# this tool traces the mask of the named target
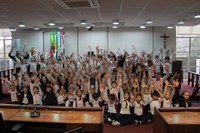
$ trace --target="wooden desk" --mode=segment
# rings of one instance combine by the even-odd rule
[[[35,118],[30,117],[30,112],[32,112],[34,108],[23,106],[20,107],[22,108],[9,108],[3,107],[5,108],[0,107],[0,108],[3,112],[3,117],[10,123],[19,123],[17,122],[25,123],[25,125],[32,126],[33,128],[33,124],[36,130],[38,125],[44,124],[42,126],[46,127],[46,129],[51,128],[57,125],[62,125],[66,131],[77,127],[82,126],[85,131],[88,132],[99,132],[97,133],[103,132],[103,120],[102,109],[98,108],[94,109],[88,108],[84,108],[78,109],[80,108],[53,107],[38,107],[40,111],[40,116]]]
[[[153,133],[199,133],[200,131],[200,108],[198,109],[187,108],[189,109],[180,108],[182,109],[155,109],[154,122],[154,124]]]
[[[92,111],[67,111],[61,110],[63,111],[55,110],[40,110],[40,116],[35,118],[30,117],[30,112],[34,111],[32,110],[34,109],[22,109],[19,111],[8,120],[10,121],[27,122],[32,122],[49,123],[66,123],[71,124],[69,123],[82,124],[101,124],[102,120],[101,117],[102,115],[100,111],[98,112],[97,110],[96,112]]]
[[[2,113],[3,119],[3,120],[7,121],[8,120],[13,116],[19,111],[19,107],[21,107],[19,105],[15,105],[1,104],[0,107],[0,112]]]

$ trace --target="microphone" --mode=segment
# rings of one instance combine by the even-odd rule
[[[35,105],[34,108],[33,112],[30,113],[30,117],[39,117],[40,115],[39,109],[38,111]]]

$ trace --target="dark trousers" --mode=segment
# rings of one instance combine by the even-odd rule
[[[133,117],[134,120],[137,120],[142,122],[143,123],[147,123],[149,118],[147,114],[144,114],[140,115],[134,114]]]
[[[105,110],[104,114],[104,118],[108,119],[109,117],[111,120],[115,120],[119,115],[118,113],[111,113],[106,110]]]
[[[133,123],[133,117],[129,114],[120,114],[119,117],[115,118],[117,119],[115,120],[119,122],[121,126],[123,126]]]

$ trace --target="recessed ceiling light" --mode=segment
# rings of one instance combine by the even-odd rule
[[[35,27],[32,29],[36,30],[40,30],[40,28],[39,27]]]
[[[47,25],[51,26],[55,26],[55,23],[53,22],[51,22]]]
[[[16,28],[12,27],[10,27],[10,31],[12,32],[16,31]]]
[[[118,26],[114,25],[111,27],[114,29],[118,28]]]
[[[89,29],[89,28],[93,27],[90,25],[86,25],[85,28]]]
[[[193,17],[196,18],[200,18],[200,14],[197,14]]]
[[[178,24],[182,25],[183,23],[184,25],[185,21],[186,20],[182,19],[178,21]]]
[[[166,27],[169,29],[173,29],[173,27],[174,26],[170,25]]]
[[[83,25],[86,25],[87,23],[87,21],[86,20],[82,20],[79,22]]]
[[[147,19],[146,22],[148,24],[149,24],[153,23],[151,19]]]
[[[119,20],[113,20],[113,24],[112,22],[113,25],[118,25],[119,24]]]
[[[61,30],[65,28],[63,26],[59,26],[58,29]]]
[[[141,25],[140,27],[141,29],[145,29],[147,27],[145,25]]]
[[[21,27],[25,27],[27,26],[23,23],[21,23],[17,26]]]

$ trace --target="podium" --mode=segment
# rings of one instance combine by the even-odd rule
[[[154,119],[153,128],[153,133],[199,133],[200,131],[200,108],[175,108],[167,109],[161,108],[163,109],[155,109]]]

